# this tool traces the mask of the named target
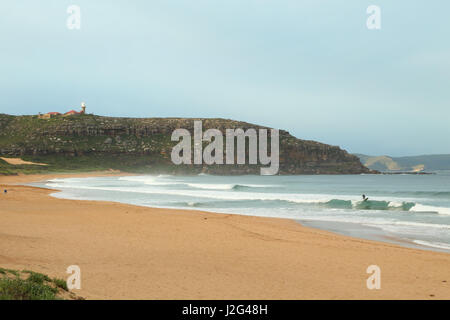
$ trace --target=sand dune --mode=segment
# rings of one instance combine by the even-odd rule
[[[27,161],[25,161],[20,158],[10,158],[0,157],[0,159],[1,159],[10,164],[15,165],[36,165],[47,166],[47,164],[42,163],[38,163]]]

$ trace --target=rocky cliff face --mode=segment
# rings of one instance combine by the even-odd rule
[[[92,115],[78,115],[67,117],[58,117],[50,119],[39,119],[34,116],[20,116],[0,115],[0,156],[24,156],[42,158],[48,156],[72,157],[79,158],[91,156],[115,156],[119,167],[121,157],[128,159],[135,157],[141,159],[153,159],[144,165],[151,171],[154,160],[158,159],[159,167],[166,167],[166,171],[202,172],[222,174],[242,174],[259,173],[259,165],[221,165],[209,166],[181,165],[177,167],[171,163],[170,156],[172,148],[177,142],[171,142],[171,133],[178,128],[183,128],[193,132],[194,120],[202,120],[203,130],[213,128],[218,129],[225,133],[226,129],[241,128],[245,130],[252,128],[257,130],[263,127],[243,122],[221,119],[148,118],[143,119],[103,117]],[[285,131],[280,130],[280,174],[352,174],[367,173],[371,171],[361,164],[358,158],[337,147],[316,142],[297,139]]]

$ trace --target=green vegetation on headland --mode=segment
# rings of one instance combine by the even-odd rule
[[[0,268],[0,300],[67,300],[78,300],[82,299],[69,291],[66,283],[64,280],[55,278],[51,279],[47,275],[27,270],[20,271],[8,269]]]
[[[171,141],[171,134],[175,129],[183,128],[193,132],[194,120],[202,120],[204,130],[214,128],[222,131],[239,128],[246,130],[250,128],[259,129],[264,127],[248,123],[224,119],[149,118],[121,118],[105,117],[88,114],[40,119],[36,116],[16,116],[0,114],[0,157],[19,158],[33,162],[49,164],[47,166],[29,165],[12,165],[0,160],[0,174],[81,172],[113,169],[137,173],[195,174],[202,172],[213,174],[259,174],[260,165],[174,165],[170,158],[172,149],[178,142]],[[360,163],[359,159],[336,146],[331,146],[317,142],[297,139],[285,131],[280,130],[280,174],[355,174],[372,172]]]

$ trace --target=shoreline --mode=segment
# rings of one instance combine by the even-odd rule
[[[384,231],[380,228],[366,226],[362,224],[354,222],[322,221],[323,220],[306,219],[291,217],[287,217],[267,216],[274,218],[280,218],[295,221],[303,226],[331,232],[345,236],[372,241],[376,241],[394,244],[409,248],[413,248],[423,250],[439,252],[450,253],[450,249],[436,246],[432,244],[428,244],[416,242],[422,240],[415,240],[399,237],[398,235]],[[182,208],[167,206],[151,206],[129,202],[112,200],[108,199],[82,198],[64,196],[64,190],[59,189],[55,189],[45,186],[44,182],[49,178],[42,181],[29,183],[27,185],[54,190],[51,194],[52,197],[63,199],[86,201],[86,200],[97,201],[109,201],[124,204],[139,206],[146,208],[184,210],[189,210],[212,213],[225,214],[231,214],[244,215],[258,217],[268,217],[255,214],[238,212],[231,212],[201,208]],[[107,171],[106,176],[141,176],[139,174],[123,173],[117,172],[109,175]],[[96,176],[105,176],[101,172]],[[92,174],[88,177],[95,177]],[[76,177],[81,177],[77,175]]]
[[[402,238],[394,234],[390,234],[378,228],[366,226],[362,224],[350,222],[325,221],[317,220],[308,220],[295,218],[270,216],[269,217],[252,214],[247,214],[232,212],[217,211],[200,208],[186,208],[149,206],[126,202],[110,200],[73,198],[58,195],[64,193],[64,190],[41,186],[39,182],[26,184],[26,185],[53,191],[49,195],[54,198],[61,199],[83,201],[89,201],[112,202],[116,203],[136,206],[144,208],[189,211],[196,211],[202,213],[227,214],[265,218],[269,218],[284,219],[294,221],[305,227],[331,232],[335,234],[364,240],[388,243],[402,246],[408,248],[413,248],[421,250],[448,253],[450,254],[450,249],[435,247],[430,245],[420,244],[408,239]]]
[[[388,243],[404,247],[434,252],[438,252],[450,254],[450,250],[441,248],[423,245],[416,243],[412,240],[401,238],[395,235],[389,234],[378,228],[361,225],[357,223],[328,221],[312,220],[303,220],[295,220],[306,227],[315,228],[321,230],[332,232],[336,234],[364,240]]]
[[[65,269],[72,264],[80,264],[85,285],[78,294],[89,299],[339,299],[450,299],[450,254],[406,247],[388,243],[355,238],[305,226],[294,220],[214,213],[194,210],[149,208],[113,202],[59,199],[50,196],[51,190],[20,185],[54,178],[130,175],[122,172],[94,172],[90,173],[0,177],[0,185],[7,185],[11,191],[1,199],[9,204],[0,209],[0,267],[30,269],[65,278]],[[374,263],[382,268],[382,290],[368,290],[366,286],[366,268]]]

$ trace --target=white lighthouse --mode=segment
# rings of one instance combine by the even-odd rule
[[[80,113],[83,114],[85,114],[86,106],[85,102],[82,102],[81,105],[81,109],[82,109]]]

